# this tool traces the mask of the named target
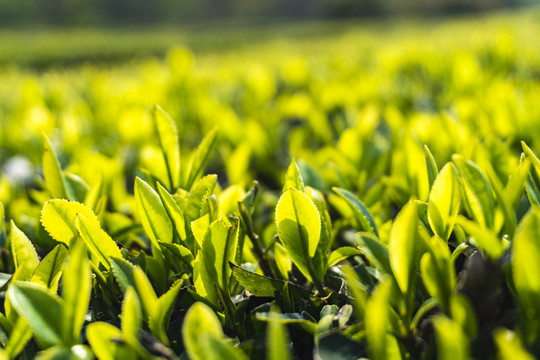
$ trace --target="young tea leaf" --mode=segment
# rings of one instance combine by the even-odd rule
[[[37,338],[44,344],[51,345],[63,345],[62,326],[62,314],[63,302],[57,296],[52,294],[43,286],[29,282],[15,281],[10,287],[8,293],[12,306],[16,309],[20,316],[26,320]]]
[[[390,235],[390,264],[397,282],[403,294],[407,294],[410,290],[410,286],[416,265],[416,259],[420,256],[417,253],[419,238],[417,234],[418,221],[416,205],[413,201],[409,201],[398,215],[392,227]]]
[[[433,322],[436,332],[438,359],[445,360],[467,360],[471,358],[469,354],[469,341],[459,325],[446,317],[438,316],[433,319]]]
[[[179,187],[180,175],[180,151],[178,134],[176,125],[173,119],[159,106],[154,106],[153,118],[158,140],[161,148],[164,160],[166,165],[169,182],[169,188],[175,189]]]
[[[374,220],[368,209],[366,207],[355,195],[348,191],[344,189],[334,187],[332,190],[341,198],[345,201],[353,212],[355,218],[360,226],[362,230],[372,233],[376,236],[378,236],[378,231]]]
[[[540,279],[537,275],[540,270],[540,240],[540,209],[533,207],[522,220],[518,227],[513,241],[512,264],[512,274],[518,297],[528,318],[540,318]]]
[[[124,343],[119,341],[121,338],[121,330],[105,322],[95,322],[88,325],[87,330],[87,334],[88,340],[96,357],[100,360],[131,359],[137,358],[133,349],[129,347]]]
[[[426,163],[427,172],[428,178],[428,183],[431,191],[431,188],[435,180],[438,175],[438,170],[437,165],[433,156],[430,150],[427,145],[424,145],[424,152]]]
[[[99,221],[91,209],[80,203],[66,200],[51,200],[46,202],[41,211],[41,223],[48,233],[57,241],[69,246],[71,241],[79,235],[79,233],[76,227],[76,219],[77,215],[82,215],[90,222],[99,225]]]
[[[428,220],[432,230],[440,237],[445,240],[449,238],[456,220],[459,211],[460,203],[460,194],[459,183],[455,169],[452,163],[447,163],[442,169],[435,180],[429,195],[428,210]]]
[[[193,185],[200,175],[202,174],[205,167],[216,144],[217,140],[217,128],[214,128],[207,134],[201,143],[193,156],[192,160],[190,164],[188,175],[184,188],[187,189],[191,189]]]
[[[310,198],[302,192],[294,189],[290,189],[282,195],[276,207],[276,222],[280,239],[286,249],[297,266],[307,278],[313,280],[312,258],[315,254],[320,238],[321,224],[319,212]]]
[[[498,358],[501,360],[533,360],[536,358],[528,352],[524,347],[519,339],[513,331],[507,329],[499,328],[494,331],[494,338],[498,351]]]
[[[494,225],[494,200],[491,188],[485,176],[481,170],[476,164],[469,160],[465,160],[460,156],[454,155],[452,159],[458,170],[462,185],[465,203],[467,208],[474,220],[478,222],[483,227],[492,229]]]
[[[66,185],[66,181],[61,170],[60,165],[48,138],[45,134],[43,134],[44,144],[44,151],[42,159],[43,174],[44,174],[46,186],[53,198],[62,199],[73,199],[68,194]]]
[[[92,274],[86,252],[86,248],[83,243],[79,242],[70,249],[68,262],[62,277],[63,290],[62,294],[64,302],[62,315],[63,325],[63,334],[64,344],[69,345],[75,345],[80,343],[80,333],[89,305],[92,286]]]
[[[289,166],[286,174],[283,188],[282,192],[285,192],[290,189],[295,189],[304,192],[304,184],[302,176],[297,164],[293,157]]]
[[[197,360],[206,360],[211,358],[212,353],[208,343],[210,336],[217,338],[224,337],[223,333],[221,323],[213,311],[207,306],[201,302],[197,302],[190,307],[185,317],[182,329],[182,336],[187,353],[190,359]]]
[[[159,248],[158,240],[165,242],[171,243],[173,237],[172,228],[172,224],[159,196],[155,190],[138,176],[135,181],[134,192],[137,211],[143,227],[155,248]]]
[[[50,289],[55,293],[58,287],[58,283],[60,278],[65,261],[68,255],[68,250],[63,244],[59,244],[45,256],[36,268],[31,279],[32,282],[40,284]]]
[[[181,241],[186,241],[186,236],[184,214],[174,199],[158,181],[157,185],[158,193],[160,197],[166,211],[170,218],[179,237]]]
[[[30,278],[33,271],[38,266],[39,262],[38,256],[34,247],[30,241],[22,231],[18,229],[14,222],[11,220],[11,233],[10,237],[11,247],[15,268],[24,267],[26,270],[28,279]]]
[[[167,335],[167,330],[172,311],[182,285],[182,281],[178,281],[172,285],[170,289],[157,300],[149,318],[149,327],[152,332],[163,344],[168,345],[169,341]]]
[[[78,214],[75,223],[78,231],[84,242],[93,255],[100,261],[107,270],[110,268],[110,257],[122,258],[122,255],[119,248],[114,241],[99,225],[99,224],[88,219],[84,215]]]

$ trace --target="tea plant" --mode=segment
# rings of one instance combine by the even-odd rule
[[[529,359],[539,355],[540,289],[535,270],[540,265],[540,209],[540,161],[524,142],[522,156],[505,182],[488,161],[481,166],[459,154],[440,167],[426,145],[423,178],[428,186],[427,200],[411,197],[393,218],[385,218],[376,202],[369,206],[352,192],[335,186],[330,193],[306,184],[302,170],[293,158],[285,175],[280,199],[266,198],[256,181],[248,191],[233,185],[223,190],[216,175],[203,175],[219,134],[213,129],[193,153],[187,166],[181,164],[178,132],[174,121],[157,106],[152,119],[163,158],[163,178],[147,170],[134,180],[133,195],[124,195],[134,208],[130,217],[110,208],[114,189],[100,179],[91,187],[80,178],[61,169],[55,149],[44,135],[43,167],[44,183],[32,197],[45,200],[40,211],[40,229],[33,242],[10,220],[3,257],[3,310],[0,316],[2,357],[78,358],[182,358],[200,359],[285,358],[458,358],[489,357]]]

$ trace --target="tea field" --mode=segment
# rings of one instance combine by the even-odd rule
[[[141,30],[112,35],[102,30],[45,30],[40,38],[31,38],[29,30],[0,30],[0,167],[0,358],[81,359],[376,359],[533,359],[540,356],[540,147],[540,11],[530,10],[473,17],[287,24],[217,31]]]

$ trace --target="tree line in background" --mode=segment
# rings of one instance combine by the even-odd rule
[[[0,0],[0,26],[38,24],[73,25],[156,23],[161,22],[175,24],[188,22],[255,18],[260,19],[313,19],[367,16],[371,17],[397,14],[432,15],[486,11],[493,9],[526,5],[540,2],[539,0],[478,0],[473,2],[465,0],[413,0],[405,2],[397,0],[269,0],[262,2],[256,2],[249,0],[152,0],[52,0],[44,1],[38,0]]]

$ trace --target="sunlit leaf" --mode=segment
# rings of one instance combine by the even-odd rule
[[[37,338],[45,344],[52,345],[59,345],[63,344],[62,313],[63,301],[56,296],[52,294],[44,287],[34,283],[17,281],[12,284],[8,293],[12,305],[17,311],[28,323]]]
[[[112,257],[120,258],[121,254],[120,250],[112,238],[100,227],[98,223],[89,220],[83,215],[79,214],[76,218],[76,228],[87,246],[94,256],[96,256],[106,269],[110,269],[110,262],[109,258]]]
[[[159,248],[158,240],[164,242],[172,242],[173,235],[171,222],[158,194],[153,188],[141,179],[137,177],[135,181],[134,192],[136,202],[136,206],[138,214],[145,232],[149,237],[155,247]]]
[[[53,200],[46,202],[41,211],[41,222],[49,234],[56,240],[69,246],[72,239],[78,236],[78,231],[76,227],[76,219],[77,215],[82,215],[90,222],[99,225],[99,221],[91,209],[80,203],[66,200]]]
[[[153,118],[158,140],[160,145],[167,169],[170,189],[179,187],[180,175],[180,151],[178,134],[175,122],[161,107],[155,105],[153,113]]]
[[[321,225],[319,212],[314,204],[308,196],[298,190],[290,189],[282,195],[276,207],[276,222],[280,239],[286,249],[294,262],[306,277],[310,279],[314,276],[311,261],[315,253],[320,237]]]
[[[449,238],[456,220],[460,205],[460,196],[459,183],[455,169],[452,163],[447,163],[441,170],[437,176],[433,184],[429,195],[428,210],[428,216],[429,224],[434,232],[440,237],[445,240]]]
[[[209,159],[216,144],[217,140],[217,127],[208,132],[194,154],[191,162],[189,167],[188,176],[186,180],[184,188],[191,189],[193,185],[202,173]]]

